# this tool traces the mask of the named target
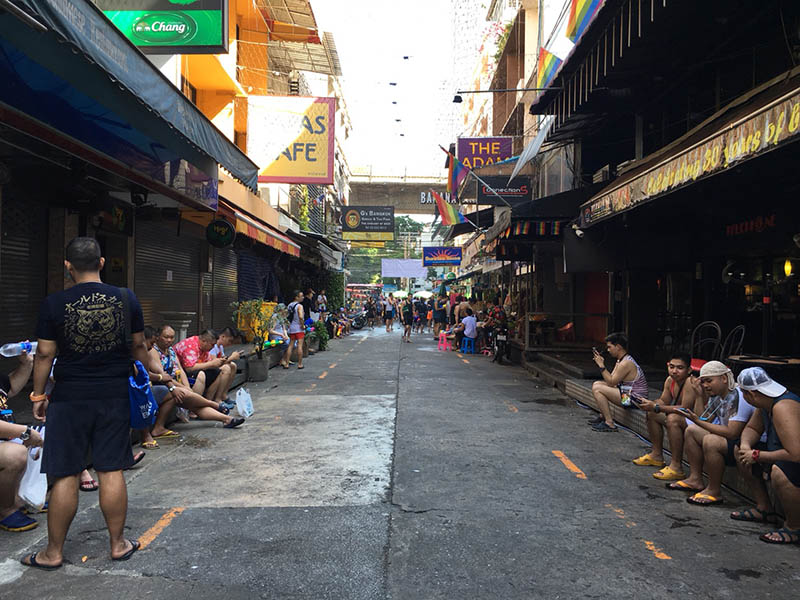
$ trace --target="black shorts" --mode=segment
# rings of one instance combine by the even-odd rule
[[[735,455],[735,446],[740,445],[740,439],[732,440],[728,439],[727,442],[727,447],[728,447],[724,462],[726,466],[737,466],[737,461]],[[762,465],[757,463],[752,465],[753,475],[757,477],[760,477]],[[766,451],[766,444],[759,441],[754,445],[753,449],[764,451]]]
[[[434,311],[433,318],[434,322],[436,323],[445,324],[447,321],[447,319],[445,311]]]
[[[127,391],[127,379],[120,385],[116,383],[94,393],[76,384],[58,383],[55,400],[48,407],[42,463],[41,470],[52,478],[58,478],[80,474],[90,462],[98,472],[111,472],[126,468],[134,464],[130,440],[130,403]]]
[[[213,383],[214,383],[221,373],[220,369],[216,368],[210,368],[202,370],[205,374],[205,383],[206,389],[210,388]]]
[[[410,326],[413,325],[414,320],[413,315],[409,316],[405,316],[403,317],[403,321],[404,325]]]
[[[800,463],[787,461],[777,461],[775,464],[786,476],[794,486],[800,488]]]

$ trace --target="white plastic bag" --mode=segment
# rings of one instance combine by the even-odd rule
[[[28,449],[27,466],[19,487],[19,495],[21,499],[29,505],[38,510],[45,504],[47,489],[47,475],[41,472],[41,459],[43,448],[37,447]],[[39,430],[39,434],[44,438],[45,430],[44,426]]]
[[[237,412],[244,418],[249,418],[254,412],[252,400],[250,394],[244,387],[237,389],[235,402],[236,401]]]

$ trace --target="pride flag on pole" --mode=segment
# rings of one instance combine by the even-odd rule
[[[602,4],[604,0],[572,0],[570,12],[566,30],[566,37],[574,43],[579,39],[593,19]]]
[[[441,146],[440,147],[443,151],[448,154],[448,171],[447,190],[451,195],[455,196],[461,184],[469,173],[469,169],[462,164],[455,156]]]
[[[563,61],[551,53],[544,48],[541,48],[539,56],[536,88],[543,88],[548,87],[555,77],[562,62]]]
[[[431,193],[434,198],[439,213],[442,219],[443,225],[454,225],[460,223],[465,223],[467,220],[455,207],[444,200],[441,195],[431,189]]]

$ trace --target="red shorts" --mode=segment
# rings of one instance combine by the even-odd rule
[[[298,332],[296,333],[290,333],[289,336],[291,340],[300,340],[304,339],[305,332]]]

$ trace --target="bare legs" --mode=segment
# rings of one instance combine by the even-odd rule
[[[621,400],[620,393],[618,389],[600,381],[595,381],[592,386],[592,392],[598,408],[602,414],[605,422],[610,427],[614,427],[613,419],[611,415],[610,402],[613,402],[621,407]]]
[[[78,474],[57,479],[53,485],[49,501],[48,516],[48,543],[45,550],[37,553],[37,562],[44,565],[56,565],[61,564],[63,557],[63,547],[67,533],[77,511],[78,501],[78,483],[79,479]]]
[[[14,512],[19,508],[17,496],[18,488],[25,471],[27,462],[27,448],[19,444],[3,443],[0,447],[0,521]]]

